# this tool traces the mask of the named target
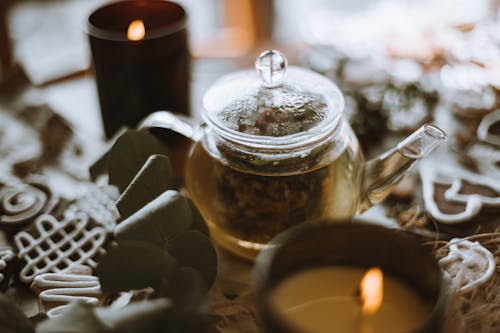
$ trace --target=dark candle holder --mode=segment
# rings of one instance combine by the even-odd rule
[[[105,134],[109,139],[123,124],[134,128],[142,118],[155,111],[166,110],[189,115],[189,95],[190,57],[187,43],[186,12],[180,5],[171,2],[160,0],[132,0],[112,3],[99,8],[92,13],[88,20],[87,31],[91,48]],[[130,23],[140,19],[145,25],[145,36],[139,40],[129,40],[127,33]]]
[[[12,71],[13,60],[12,53],[12,48],[9,36],[7,24],[7,14],[10,1],[1,1],[0,6],[0,83],[8,77],[8,73]]]
[[[270,298],[271,292],[280,282],[298,272],[317,267],[339,266],[380,267],[385,272],[400,279],[422,296],[431,309],[429,316],[418,329],[410,333],[439,332],[449,298],[449,289],[435,258],[412,234],[375,225],[350,223],[334,223],[317,225],[304,224],[288,230],[274,238],[257,258],[253,273],[259,309],[266,331],[276,333],[284,332],[291,333],[302,332],[285,320],[271,305]]]

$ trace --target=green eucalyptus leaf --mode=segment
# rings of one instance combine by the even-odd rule
[[[159,291],[159,295],[173,299],[176,309],[181,308],[196,308],[206,302],[207,288],[205,280],[199,271],[191,267],[178,267],[169,278],[163,281]]]
[[[168,151],[165,145],[155,137],[147,132],[135,130],[129,130],[117,139],[112,148],[109,154],[108,163],[109,183],[118,187],[121,193],[123,192],[144,164],[150,155],[157,154],[168,155]]]
[[[172,275],[169,279],[165,281],[159,291],[160,295],[171,298],[175,306],[171,315],[176,320],[169,321],[168,332],[206,332],[209,324],[207,294],[207,288],[204,280],[198,271],[190,267],[179,267]]]
[[[109,150],[99,157],[99,159],[94,162],[89,168],[89,173],[92,180],[96,180],[99,176],[108,172],[108,166]]]
[[[208,238],[201,232],[194,230],[190,230],[181,234],[177,237],[171,240],[168,244],[168,251],[177,261],[180,266],[184,266],[191,267],[199,271],[205,282],[207,287],[211,287],[215,280],[217,272],[217,256],[214,247]]]
[[[172,188],[171,174],[172,174],[170,162],[168,156],[155,154],[151,155],[130,183],[118,200],[116,204],[122,218],[125,219],[167,190]]]
[[[208,236],[209,236],[209,230],[205,220],[204,219],[192,200],[188,199],[187,198],[192,214],[192,220],[191,229],[199,231]]]
[[[166,243],[172,238],[184,231],[188,229],[192,221],[191,211],[187,200],[176,191],[169,190],[163,193],[117,226],[115,229],[115,236],[119,243],[125,240],[138,240],[148,242],[164,248]]]
[[[100,260],[96,272],[101,284],[102,290],[106,292],[117,292],[150,287],[157,289],[160,285],[163,278],[168,277],[176,265],[175,261],[168,253],[149,243],[137,241],[123,241],[116,246],[111,248]]]
[[[166,325],[173,305],[168,299],[162,298],[158,299],[133,303],[121,308],[100,308],[96,309],[96,314],[100,319],[104,323],[114,332],[121,333],[165,332]]]
[[[96,180],[100,175],[108,173],[108,160],[110,151],[115,141],[128,130],[126,127],[121,127],[111,139],[110,138],[110,143],[103,154],[90,166],[89,171],[92,180]]]
[[[96,317],[93,306],[83,302],[76,302],[71,304],[59,315],[42,322],[37,328],[37,333],[111,333],[112,331],[107,328],[100,319]]]
[[[5,333],[35,333],[34,329],[31,323],[25,316],[23,312],[6,296],[0,293],[0,332]]]

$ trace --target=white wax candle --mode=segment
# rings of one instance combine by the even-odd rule
[[[382,304],[379,310],[373,315],[361,315],[361,305],[359,297],[356,295],[361,279],[368,269],[359,267],[350,267],[336,266],[310,269],[296,274],[286,279],[273,290],[271,296],[271,306],[287,321],[304,332],[369,333],[399,333],[408,332],[421,325],[428,316],[430,311],[429,307],[417,293],[399,279],[384,274],[383,288],[384,292]]]

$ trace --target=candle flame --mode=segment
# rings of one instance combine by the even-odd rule
[[[382,303],[383,297],[383,274],[380,268],[376,267],[369,269],[363,277],[360,283],[360,295],[362,307],[361,309],[362,313],[368,315],[372,315],[376,313],[379,309]]]
[[[135,20],[130,23],[127,33],[127,38],[132,41],[138,41],[143,39],[145,35],[145,27],[143,21],[139,20]]]

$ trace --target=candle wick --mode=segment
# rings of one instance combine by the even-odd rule
[[[360,286],[359,286],[354,290],[353,295],[358,301],[358,302],[360,309],[363,305],[363,300],[362,298]]]

